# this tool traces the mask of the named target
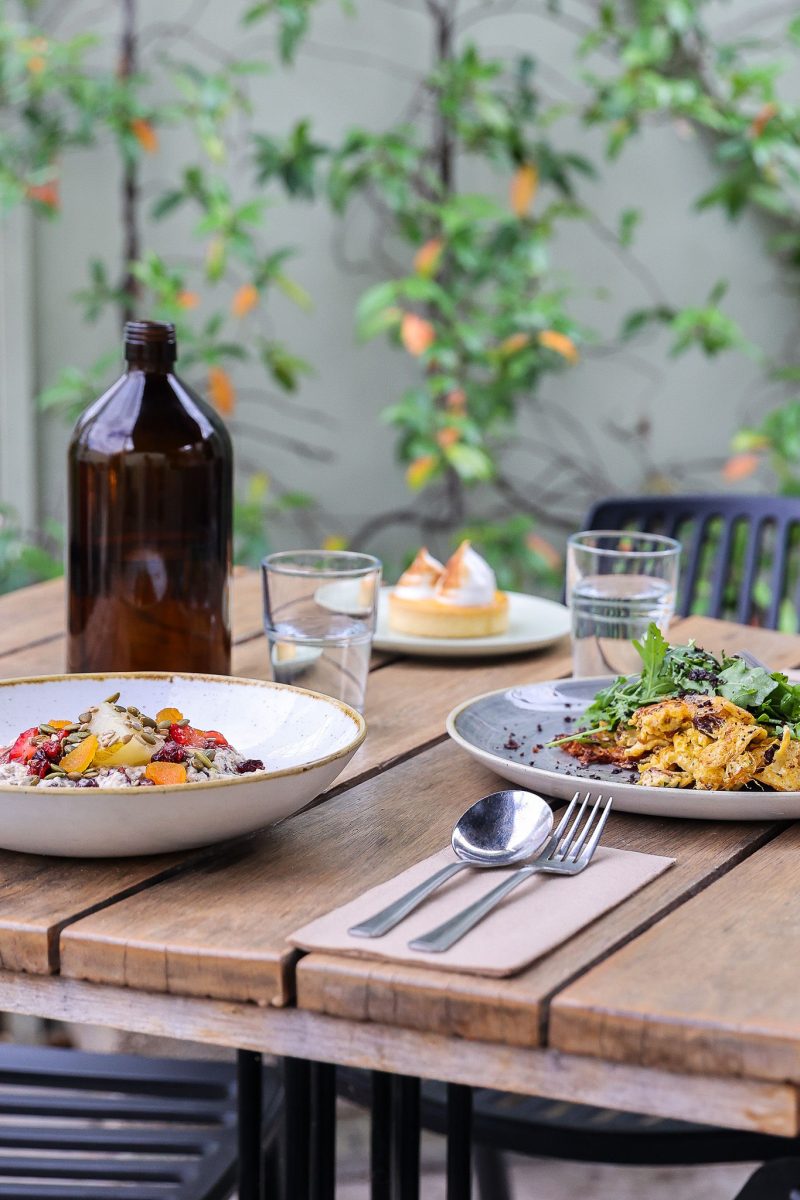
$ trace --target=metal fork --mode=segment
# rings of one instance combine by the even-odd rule
[[[577,791],[554,833],[540,854],[529,864],[517,870],[508,878],[483,897],[437,927],[409,943],[409,948],[429,952],[441,952],[447,950],[476,925],[515,888],[534,873],[547,873],[565,875],[575,875],[586,869],[595,853],[612,807],[611,797],[603,804],[599,795],[584,821],[584,815],[591,797],[588,791],[576,813],[579,796]]]

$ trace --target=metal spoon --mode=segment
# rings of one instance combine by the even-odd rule
[[[539,795],[521,790],[503,790],[485,796],[472,805],[460,818],[453,831],[451,845],[460,862],[449,864],[370,918],[350,928],[347,933],[354,936],[371,937],[381,936],[394,927],[440,885],[466,867],[502,867],[521,862],[535,855],[550,835],[553,823],[553,814],[548,804]]]

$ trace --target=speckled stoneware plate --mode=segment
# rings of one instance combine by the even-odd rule
[[[574,758],[546,744],[573,729],[597,690],[612,682],[610,676],[578,680],[560,680],[506,689],[479,696],[453,709],[446,722],[449,735],[471,755],[509,781],[552,798],[570,799],[578,788],[613,797],[616,810],[659,816],[716,820],[767,820],[800,818],[800,792],[708,791],[640,786],[637,771],[601,763],[583,767]]]
[[[482,657],[510,655],[547,647],[568,633],[570,628],[569,610],[564,605],[548,599],[511,592],[507,593],[509,602],[509,625],[506,633],[480,638],[441,638],[415,637],[394,632],[389,625],[389,594],[392,589],[383,588],[379,599],[377,625],[373,646],[379,650],[429,657]]]
[[[0,785],[0,848],[62,856],[126,856],[167,852],[209,844],[253,831],[293,814],[325,790],[342,770],[366,736],[364,717],[338,700],[290,686],[249,679],[171,673],[118,674],[23,679],[0,682],[0,746],[8,745],[22,730],[49,718],[76,715],[118,690],[124,702],[152,714],[165,707],[178,707],[197,727],[218,729],[240,753],[264,761],[267,771],[175,786],[62,789]]]

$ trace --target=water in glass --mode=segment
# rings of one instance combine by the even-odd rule
[[[630,640],[641,638],[652,620],[665,632],[674,608],[674,589],[670,581],[645,575],[609,573],[585,577],[574,584],[570,597],[572,620],[574,671],[577,676],[629,674],[641,670],[641,661]]]

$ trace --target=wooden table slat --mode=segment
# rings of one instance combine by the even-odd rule
[[[793,825],[737,868],[556,996],[552,1009],[551,1045],[561,1049],[595,1054],[611,1060],[682,1071],[800,1081],[800,989],[797,984],[800,947],[800,826]]]

